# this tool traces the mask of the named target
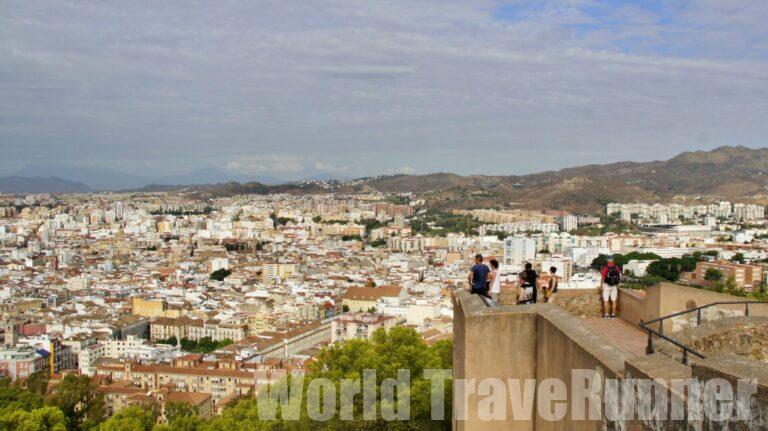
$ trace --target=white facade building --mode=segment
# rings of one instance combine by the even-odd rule
[[[536,252],[536,242],[531,238],[520,236],[516,236],[505,239],[504,244],[504,265],[520,265],[534,260]]]

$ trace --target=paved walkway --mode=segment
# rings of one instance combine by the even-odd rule
[[[610,341],[618,347],[626,351],[637,355],[644,356],[647,343],[647,334],[638,327],[630,324],[618,318],[613,320],[596,317],[588,317],[584,319],[585,323],[597,333]]]

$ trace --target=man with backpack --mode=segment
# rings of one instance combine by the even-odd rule
[[[601,269],[601,285],[602,301],[601,305],[602,317],[605,318],[615,319],[615,315],[617,310],[618,287],[621,280],[621,268],[615,264],[613,257],[609,255],[607,265]]]

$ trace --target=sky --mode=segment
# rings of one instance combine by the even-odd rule
[[[687,150],[710,149],[723,145],[768,146],[768,9],[764,0],[563,1],[422,0],[76,1],[0,0],[0,175],[10,175],[26,166],[53,164],[77,168],[104,168],[136,175],[176,175],[203,168],[218,168],[242,176],[269,175],[289,180],[318,175],[354,177],[401,173],[520,174],[592,163],[665,159]]]

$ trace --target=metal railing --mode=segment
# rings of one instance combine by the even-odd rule
[[[668,319],[695,312],[697,314],[696,323],[698,327],[702,322],[702,310],[708,308],[720,305],[744,305],[744,317],[749,317],[749,308],[751,304],[768,304],[768,301],[720,301],[674,313],[645,322],[641,322],[639,326],[644,330],[648,332],[648,343],[646,349],[646,354],[650,354],[654,353],[654,336],[664,340],[674,345],[682,350],[682,363],[688,365],[689,363],[689,354],[702,359],[706,358],[703,354],[680,342],[664,334],[664,321]],[[649,326],[658,322],[658,330]]]

